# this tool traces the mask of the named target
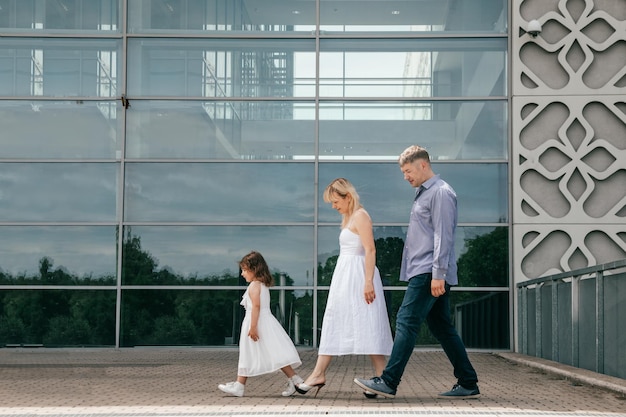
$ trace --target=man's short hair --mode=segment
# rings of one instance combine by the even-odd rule
[[[398,161],[399,165],[402,166],[408,163],[412,163],[417,160],[425,160],[430,163],[430,158],[429,154],[426,149],[422,147],[417,145],[413,145],[405,149],[400,155]]]

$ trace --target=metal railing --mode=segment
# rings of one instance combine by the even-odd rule
[[[626,259],[617,261],[538,278],[523,282],[517,284],[518,302],[518,331],[519,349],[521,353],[543,358],[608,375],[626,378],[626,347],[624,343],[626,336]]]

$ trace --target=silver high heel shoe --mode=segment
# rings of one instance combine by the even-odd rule
[[[314,398],[316,398],[320,390],[324,385],[325,387],[325,383],[321,383],[315,384],[312,386],[310,386],[304,383],[295,386],[296,391],[301,394],[307,394],[311,389],[316,388],[317,388],[316,392],[315,393]]]

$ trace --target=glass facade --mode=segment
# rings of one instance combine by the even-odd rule
[[[510,345],[509,196],[508,1],[486,0],[469,4],[429,1],[271,0],[0,0],[0,236],[0,346],[217,346],[238,344],[242,311],[239,301],[246,287],[236,262],[251,249],[259,250],[266,258],[278,283],[272,290],[272,309],[298,346],[317,346],[330,278],[338,252],[339,215],[321,200],[322,189],[336,176],[350,178],[373,219],[378,266],[382,273],[392,328],[405,286],[398,281],[400,259],[413,192],[398,169],[397,155],[409,145],[419,144],[431,151],[434,169],[457,190],[459,205],[458,254],[460,285],[453,291],[453,317],[469,348],[507,349]],[[418,345],[434,344],[425,327]]]

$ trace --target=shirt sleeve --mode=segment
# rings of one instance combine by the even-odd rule
[[[446,279],[448,271],[451,256],[454,252],[454,230],[456,226],[457,206],[456,201],[456,197],[453,192],[445,187],[441,187],[436,192],[432,200],[432,225],[434,234],[433,239],[433,254],[432,275],[434,279]]]

